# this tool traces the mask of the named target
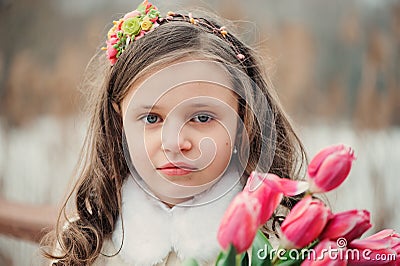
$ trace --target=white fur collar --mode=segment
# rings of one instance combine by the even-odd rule
[[[217,231],[222,217],[232,199],[241,189],[240,182],[231,182],[237,180],[239,173],[231,172],[225,174],[215,185],[208,190],[194,197],[189,204],[198,205],[194,207],[175,206],[170,209],[158,200],[147,193],[141,188],[142,184],[138,184],[130,175],[125,182],[122,189],[122,210],[124,225],[124,242],[120,254],[122,259],[129,265],[154,265],[163,261],[170,252],[175,252],[180,260],[188,258],[195,258],[199,263],[210,262],[214,261],[220,249],[217,240]],[[115,248],[119,249],[122,239],[122,231],[121,220],[117,219],[112,239]],[[222,194],[229,187],[233,188],[213,202],[206,203]]]

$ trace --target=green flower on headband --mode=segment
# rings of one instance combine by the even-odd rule
[[[147,16],[151,19],[158,18],[160,16],[160,12],[159,11],[155,9],[151,9],[147,14]]]
[[[121,28],[125,34],[132,36],[136,36],[140,31],[141,27],[140,26],[140,18],[136,17],[132,18],[129,18],[124,21]]]
[[[136,10],[140,11],[143,15],[144,14],[146,9],[146,5],[144,5],[143,3],[139,5]]]

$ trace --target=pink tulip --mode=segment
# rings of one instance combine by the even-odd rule
[[[346,252],[346,248],[342,249],[338,247],[337,243],[326,239],[322,241],[315,247],[313,252],[308,252],[309,256],[302,262],[301,266],[347,266]]]
[[[265,178],[271,180],[276,183],[277,187],[284,195],[289,196],[293,196],[298,195],[304,192],[309,188],[309,184],[307,182],[288,179],[286,178],[281,178],[278,176],[274,174],[267,174]]]
[[[281,246],[288,249],[295,248],[302,248],[309,244],[318,237],[324,228],[329,218],[331,218],[331,212],[320,200],[314,199],[309,195],[308,195],[299,202],[294,207],[283,222],[281,226],[282,233]]]
[[[356,240],[352,241],[348,246],[352,249],[357,249],[361,255],[359,258],[349,258],[349,265],[400,265],[400,235],[391,229],[386,229],[364,239]],[[383,260],[384,257],[387,260]]]
[[[308,186],[307,182],[300,182],[287,179],[281,178],[274,174],[268,173],[269,174],[258,173],[253,171],[249,177],[246,185],[243,191],[249,193],[251,197],[257,198],[261,207],[260,214],[258,220],[258,226],[262,225],[266,223],[282,200],[284,194],[292,196],[299,194],[307,190]]]
[[[237,253],[241,253],[247,250],[251,245],[258,229],[258,218],[260,211],[259,201],[255,198],[251,197],[247,192],[240,192],[234,199],[229,206],[223,217],[219,228],[217,237],[219,242],[223,249],[227,249],[231,244],[236,248]]]
[[[363,239],[357,240],[352,241],[350,245],[351,247],[359,249],[367,249],[365,248],[373,249],[377,249],[396,248],[400,247],[400,235],[397,233],[392,229],[385,229],[375,234]]]
[[[304,181],[291,180],[286,178],[281,178],[275,174],[269,173],[260,173],[253,171],[250,175],[245,186],[244,190],[253,191],[257,189],[263,183],[268,183],[268,185],[273,187],[274,190],[277,190],[287,196],[292,196],[300,194],[306,191],[309,187],[308,183]]]
[[[257,199],[260,206],[260,212],[257,221],[258,226],[265,224],[272,215],[274,211],[280,203],[283,197],[283,193],[282,193],[278,183],[272,180],[264,178],[256,189],[252,190],[250,186],[246,185],[244,189],[244,193],[248,193],[250,197]],[[247,184],[251,184],[250,183],[261,176],[257,173],[253,172],[250,176]]]
[[[345,180],[349,173],[351,168],[352,162],[355,159],[354,152],[350,147],[347,147],[341,144],[342,145],[337,145],[328,147],[319,152],[311,161],[308,167],[308,171],[310,187],[310,192],[314,193],[331,191],[339,186]]]
[[[365,210],[351,210],[335,214],[328,222],[325,228],[320,237],[320,239],[326,239],[335,240],[339,238],[345,238],[349,242],[359,237],[372,226],[370,222],[370,213]]]

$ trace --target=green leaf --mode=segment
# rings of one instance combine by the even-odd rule
[[[244,266],[249,266],[249,259],[248,254],[249,253],[246,252],[242,253],[241,258],[241,264],[239,265]]]
[[[286,260],[288,261],[284,261],[280,263],[277,264],[280,266],[300,266],[301,264],[301,262],[300,261],[296,261]]]
[[[300,266],[302,261],[301,256],[297,259],[293,258],[293,255],[296,254],[301,254],[301,250],[297,250],[297,252],[293,254],[290,254],[290,250],[286,250],[285,254],[282,255],[284,256],[281,256],[279,261],[278,261],[277,265],[282,266]]]
[[[252,248],[251,265],[254,266],[271,266],[271,250],[273,249],[270,243],[263,233],[259,230],[258,230],[257,234],[252,244]]]
[[[232,244],[231,244],[229,248],[226,252],[220,252],[216,262],[216,266],[231,266],[236,264],[236,255],[237,253],[235,249]]]
[[[319,244],[320,241],[317,239],[315,240],[311,243],[304,249],[306,249],[311,250],[309,249],[314,249],[315,246],[316,248],[317,244]]]

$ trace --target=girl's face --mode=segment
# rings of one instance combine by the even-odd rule
[[[161,199],[173,203],[183,201],[190,197],[207,189],[224,173],[230,162],[236,134],[238,119],[238,102],[236,94],[230,89],[220,84],[229,84],[228,79],[216,69],[209,69],[202,67],[189,70],[184,65],[177,68],[168,69],[165,73],[157,73],[137,87],[133,86],[122,102],[124,129],[132,163],[138,173],[155,195]],[[184,78],[188,75],[198,74],[202,77],[209,75],[218,78],[218,83],[200,78],[195,81],[195,77]],[[179,81],[168,84],[172,77]]]

